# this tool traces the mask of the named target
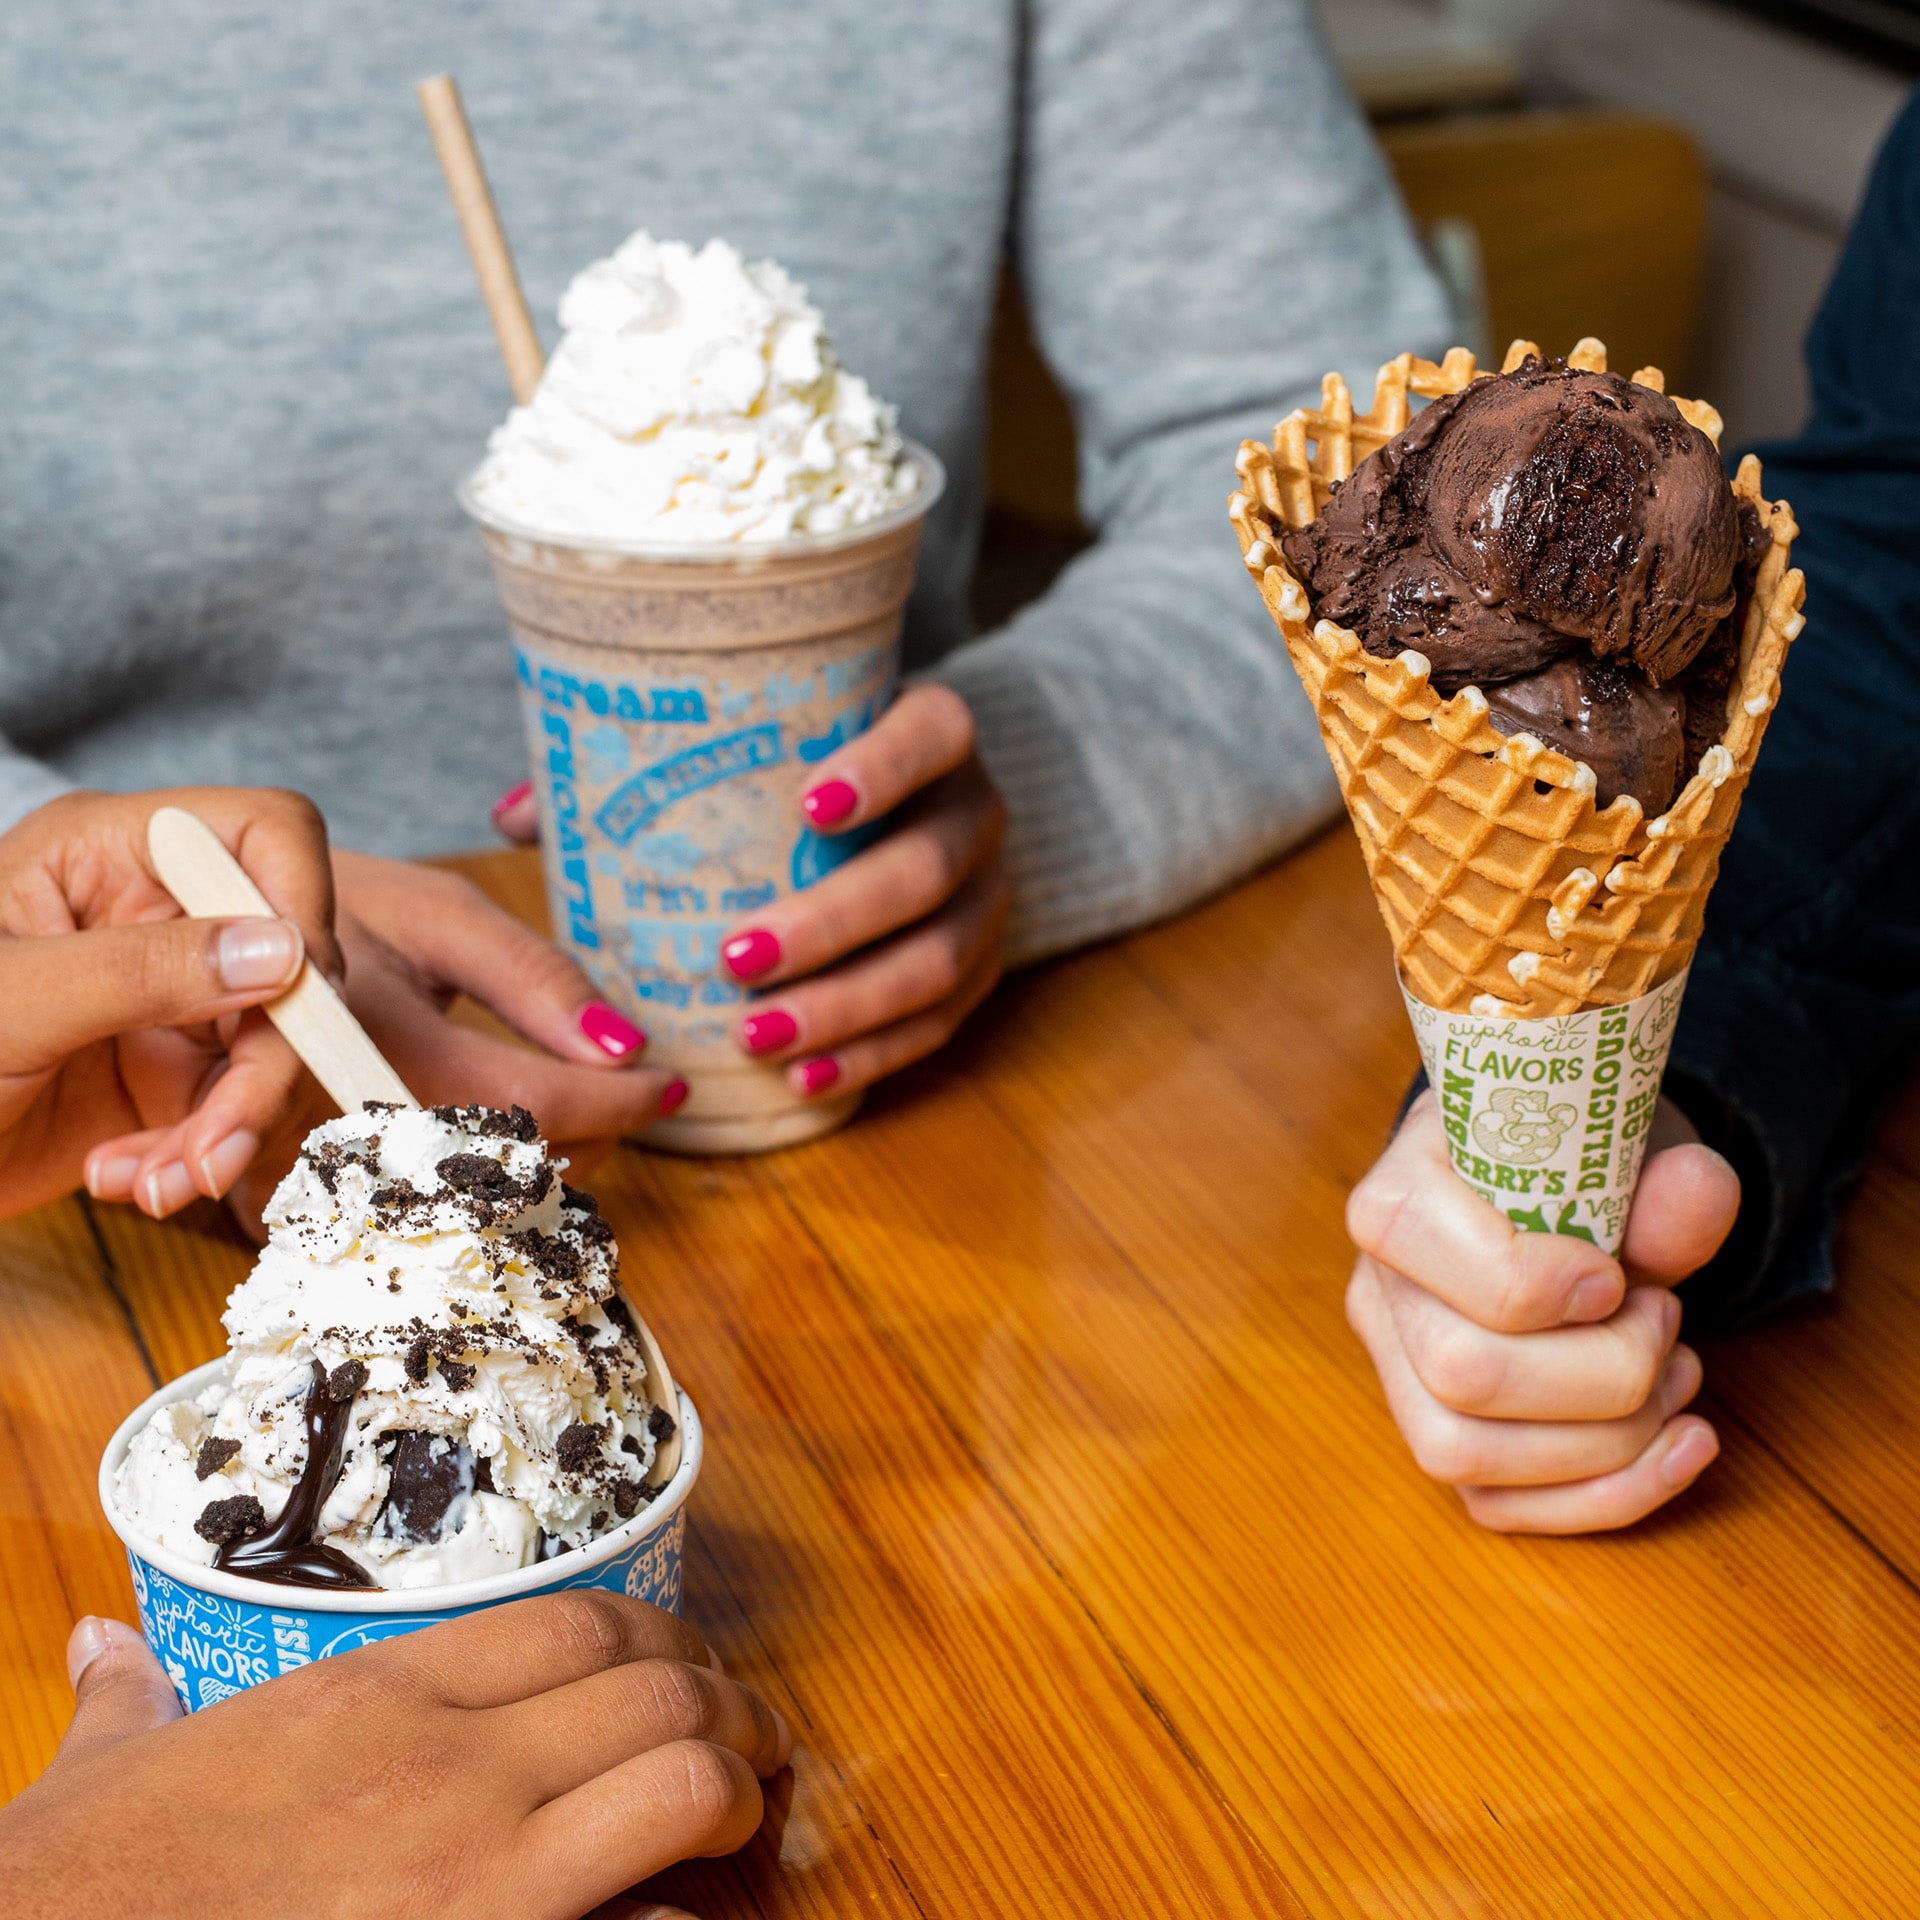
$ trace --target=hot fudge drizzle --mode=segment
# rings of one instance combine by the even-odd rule
[[[314,1540],[321,1509],[338,1482],[354,1398],[365,1377],[365,1369],[337,1368],[335,1382],[348,1390],[338,1399],[328,1373],[315,1361],[303,1411],[309,1447],[306,1462],[278,1517],[261,1531],[244,1533],[217,1546],[214,1566],[264,1582],[328,1589],[378,1589],[377,1582],[348,1554]]]

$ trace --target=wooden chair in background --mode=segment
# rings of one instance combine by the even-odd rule
[[[1651,363],[1665,370],[1670,390],[1685,393],[1698,313],[1706,202],[1706,175],[1698,152],[1685,132],[1657,120],[1604,112],[1526,112],[1386,124],[1376,129],[1415,220],[1465,219],[1478,237],[1493,350],[1500,354],[1515,337],[1537,340],[1548,353],[1563,354],[1586,334],[1606,341],[1612,366],[1626,371]]]

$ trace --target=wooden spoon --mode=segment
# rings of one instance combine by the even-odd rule
[[[343,1113],[354,1113],[371,1100],[415,1107],[419,1104],[327,980],[308,959],[290,989],[263,1009]],[[177,807],[161,807],[150,817],[148,847],[158,876],[188,915],[196,918],[279,917],[222,841],[198,816]]]

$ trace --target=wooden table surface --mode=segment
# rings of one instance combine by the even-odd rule
[[[706,1916],[1179,1916],[1890,1915],[1920,1911],[1920,1302],[1920,1101],[1910,1089],[1846,1223],[1840,1303],[1710,1352],[1708,1407],[1726,1439],[1722,1460],[1678,1509],[1626,1536],[1559,1543],[1485,1537],[1411,1467],[1342,1313],[1344,1192],[1374,1154],[1415,1057],[1351,836],[1343,830],[1189,918],[1014,982],[950,1054],[892,1087],[841,1137],[767,1160],[699,1163],[622,1150],[593,1181],[622,1241],[624,1275],[705,1418],[710,1448],[690,1533],[689,1610],[730,1664],[784,1707],[805,1743],[746,1852],[665,1875],[657,1890]],[[250,1258],[209,1207],[165,1227],[74,1199],[0,1229],[0,1785],[13,1792],[43,1766],[69,1713],[61,1647],[79,1612],[132,1613],[125,1561],[95,1506],[95,1463],[110,1430],[153,1385],[219,1351],[218,1308]],[[517,907],[535,893],[525,860],[503,855],[467,865]]]

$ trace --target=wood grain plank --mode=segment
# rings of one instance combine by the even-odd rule
[[[102,1259],[79,1201],[68,1200],[0,1225],[0,1624],[0,1801],[12,1796],[41,1772],[72,1715],[63,1652],[72,1622],[89,1611],[132,1617],[131,1587],[124,1555],[100,1514],[96,1486],[100,1453],[124,1414],[152,1389],[152,1381],[126,1318],[106,1282]]]
[[[910,1377],[880,1343],[771,1185],[766,1165],[621,1156],[597,1177],[602,1201],[629,1251],[627,1281],[709,1422],[709,1478],[698,1497],[701,1534],[805,1720],[810,1745],[840,1769],[921,1914],[1168,1911],[1278,1915],[1298,1911],[1283,1882],[1192,1769],[1158,1716]]]
[[[754,1684],[795,1726],[797,1745],[790,1770],[765,1786],[764,1821],[746,1848],[728,1859],[691,1861],[656,1877],[641,1890],[648,1898],[718,1920],[737,1914],[806,1916],[806,1920],[836,1920],[842,1915],[915,1917],[917,1911],[898,1869],[878,1837],[840,1758],[823,1748],[802,1696],[791,1689],[776,1657],[731,1586],[699,1518],[689,1524],[686,1609],[732,1672]]]
[[[223,1209],[206,1202],[198,1202],[161,1224],[127,1206],[95,1205],[92,1216],[118,1293],[124,1301],[160,1380],[173,1378],[226,1352],[226,1335],[220,1319],[229,1293],[252,1268],[256,1250]]]
[[[1333,1165],[1370,1156],[1380,1132],[1337,1138],[1341,1102],[1327,1117],[1310,1048],[1285,1099],[1256,1104],[1129,984],[1124,962],[1096,954],[1037,982],[969,1070],[1018,1137],[1003,1156],[979,1114],[955,1123],[957,1067],[942,1068],[939,1097],[882,1104],[839,1154],[777,1163],[810,1224],[1179,1727],[1226,1780],[1255,1830],[1287,1813],[1324,1877],[1396,1912],[1425,1912],[1442,1889],[1469,1910],[1504,1912],[1556,1882],[1582,1912],[1643,1899],[1675,1913],[1757,1910],[1791,1890],[1795,1911],[1855,1912],[1920,1883],[1910,1835],[1842,1788],[1805,1781],[1800,1753],[1846,1754],[1837,1776],[1913,1779],[1917,1696],[1907,1681],[1920,1633],[1913,1597],[1762,1456],[1732,1459],[1691,1515],[1624,1543],[1510,1543],[1480,1537],[1408,1465],[1338,1313],[1346,1262]],[[1325,1791],[1345,1726],[1352,1768],[1384,1763],[1428,1829],[1418,1845],[1387,1824],[1388,1804]],[[1131,1542],[1157,1533],[1197,1583],[1181,1615],[1141,1603]],[[1037,1165],[1076,1191],[1089,1229],[1073,1258],[1060,1211],[1037,1218],[1030,1191]],[[1841,1592],[1887,1636],[1867,1672],[1859,1636],[1837,1651],[1829,1635]],[[1382,1853],[1428,1869],[1418,1885],[1374,1880]],[[990,1395],[981,1378],[996,1344],[1018,1385]],[[1309,1650],[1310,1668],[1275,1670],[1273,1648]],[[1017,1407],[1014,1450],[988,1409]],[[1214,1679],[1224,1669],[1255,1693],[1257,1710]],[[1104,1235],[1140,1283],[1097,1258]],[[1168,1522],[1165,1487],[1198,1487]],[[1276,1587],[1272,1539],[1285,1540],[1287,1580]],[[1023,1269],[1019,1251],[1044,1232],[1045,1254]],[[1655,1621],[1660,1634],[1621,1633],[1621,1621]],[[1225,1378],[1208,1384],[1196,1345]],[[1404,1019],[1383,996],[1374,1019]]]
[[[1349,835],[1337,829],[1294,859],[1201,912],[1114,949],[1187,1024],[1212,1040],[1235,1081],[1252,1090],[1330,1178],[1332,1199],[1371,1160],[1414,1062],[1413,1047],[1393,992],[1386,945]],[[1704,1497],[1696,1496],[1687,1526],[1710,1566],[1667,1575],[1686,1594],[1697,1579],[1723,1590],[1728,1555],[1714,1535],[1728,1515],[1782,1504],[1787,1542],[1755,1537],[1743,1520],[1735,1527],[1742,1567],[1732,1602],[1778,1585],[1776,1558],[1798,1566],[1771,1626],[1789,1636],[1804,1621],[1817,1667],[1828,1659],[1869,1663],[1850,1683],[1851,1709],[1873,1690],[1885,1654],[1858,1634],[1858,1581],[1873,1577],[1838,1551],[1847,1576],[1835,1579],[1825,1551],[1834,1541],[1814,1527],[1823,1547],[1810,1564],[1802,1557],[1804,1504],[1766,1478],[1756,1487],[1753,1464],[1734,1456],[1724,1463]],[[1845,1911],[1855,1891],[1826,1879],[1819,1854],[1842,1846],[1830,1833],[1806,1827],[1781,1850],[1764,1824],[1798,1796],[1790,1778],[1772,1806],[1743,1779],[1731,1791],[1754,1830],[1717,1845],[1682,1831],[1684,1846],[1702,1855],[1711,1901],[1720,1898],[1722,1874],[1766,1901],[1792,1886],[1806,1911]],[[1237,1198],[1275,1185],[1269,1173],[1211,1153],[1212,1141],[1182,1127],[1174,1145],[1122,1183],[1128,1198],[1155,1191],[1169,1165],[1205,1165],[1215,1218],[1233,1213]],[[1526,1812],[1538,1803],[1524,1768],[1504,1804],[1483,1793],[1484,1818],[1510,1833],[1534,1833],[1542,1885],[1560,1884],[1558,1815]],[[1386,1428],[1362,1361],[1333,1314],[1322,1315],[1323,1351],[1356,1368],[1371,1418],[1382,1426],[1379,1471],[1398,1475],[1453,1522],[1445,1497],[1410,1480],[1396,1439]],[[1470,1536],[1473,1548],[1524,1567],[1594,1554],[1607,1569],[1620,1557],[1620,1543],[1491,1544]],[[1083,1035],[1083,1058],[1125,1058],[1136,1077],[1152,1078],[1138,1057],[1151,1051],[1125,1016],[1109,1012],[1103,1031]],[[1603,1635],[1613,1617],[1661,1619],[1667,1597],[1656,1580],[1652,1599],[1631,1607],[1607,1594],[1581,1596],[1578,1608]],[[1853,1838],[1867,1866],[1903,1890],[1913,1885],[1912,1863],[1901,1846],[1877,1855],[1866,1834]],[[1698,1794],[1692,1772],[1656,1769],[1698,1816],[1699,1836],[1714,1834],[1718,1801]],[[1695,1673],[1683,1657],[1670,1662],[1668,1712],[1690,1717]],[[1700,1622],[1689,1642],[1710,1674],[1726,1666],[1711,1622]],[[1619,1871],[1606,1830],[1621,1812],[1598,1797],[1599,1831],[1590,1830],[1603,1869]],[[1746,1674],[1767,1677],[1782,1656],[1793,1674],[1806,1663],[1777,1647],[1751,1649]],[[1431,1793],[1421,1802],[1443,1827],[1467,1830],[1476,1814],[1468,1803],[1435,1805]],[[1573,1684],[1565,1694],[1557,1726],[1579,1733],[1590,1691]],[[919,1142],[905,1157],[916,1166],[937,1166],[957,1153],[969,1165],[970,1142],[942,1150]],[[1322,1301],[1337,1301],[1346,1256],[1337,1239],[1319,1284]],[[1537,1672],[1504,1711],[1528,1720],[1544,1711]],[[1103,1084],[1084,1099],[1085,1111],[1106,1114],[1124,1103],[1125,1089]],[[1569,1598],[1548,1584],[1541,1597],[1548,1632],[1567,1615]],[[967,1071],[964,1051],[924,1078],[934,1099],[954,1074]],[[1724,1748],[1736,1757],[1770,1742],[1757,1721]],[[1450,1699],[1471,1703],[1477,1725],[1500,1717],[1471,1685]],[[1548,1748],[1549,1772],[1570,1773],[1564,1741]],[[1901,1603],[1876,1590],[1875,1606],[1905,1618]],[[1291,1222],[1268,1222],[1278,1246],[1288,1247]],[[1487,1597],[1490,1618],[1501,1619],[1506,1597],[1497,1590]],[[1030,1141],[1029,1159],[1045,1162],[1053,1142]],[[1030,1028],[1005,1046],[1013,1058],[1034,1038]],[[1632,1698],[1635,1674],[1601,1704]],[[1807,1683],[1832,1708],[1831,1678]],[[1444,1537],[1421,1548],[1444,1558],[1453,1542]],[[1642,1530],[1641,1538],[1664,1540],[1673,1523]],[[1408,1757],[1417,1769],[1425,1756],[1416,1737]],[[1405,1896],[1432,1900],[1431,1884]],[[1814,1861],[1793,1857],[1795,1847],[1812,1852]],[[1578,1683],[1583,1667],[1562,1678]]]
[[[1796,1310],[1769,1326],[1709,1343],[1704,1353],[1712,1396],[1758,1443],[1774,1453],[1920,1590],[1920,1260],[1920,1076],[1916,1076],[1889,1118],[1841,1230],[1836,1250],[1837,1292],[1830,1300]]]

